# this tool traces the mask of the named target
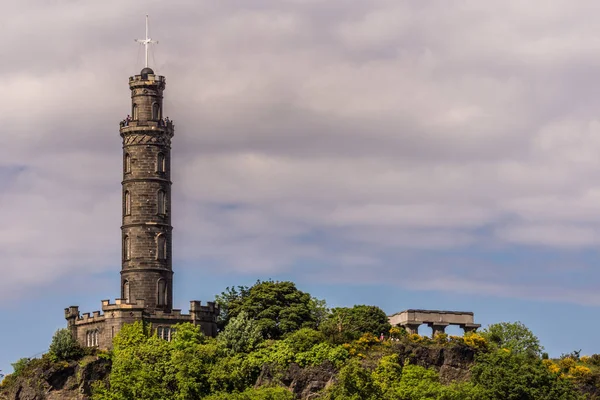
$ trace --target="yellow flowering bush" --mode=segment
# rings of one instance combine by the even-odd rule
[[[400,327],[394,326],[389,331],[390,337],[396,339],[398,339],[402,337],[407,335],[407,333],[405,329]]]
[[[558,363],[561,369],[565,371],[568,371],[576,366],[576,362],[573,358],[569,357],[564,357],[566,358],[562,358]]]
[[[488,344],[487,340],[482,336],[476,333],[470,333],[464,336],[464,343],[470,347],[478,349],[482,349],[487,348]]]
[[[569,371],[569,375],[574,378],[577,379],[583,379],[589,377],[591,374],[591,369],[587,367],[578,365],[575,366],[570,368]]]
[[[424,341],[424,337],[421,336],[421,335],[413,333],[413,334],[408,335],[408,338],[411,342],[420,343]]]
[[[448,335],[445,333],[438,333],[434,338],[434,342],[438,344],[443,344],[441,345],[448,343]]]
[[[585,364],[586,364],[590,363],[591,357],[587,356],[581,356],[580,359],[581,362]]]
[[[370,347],[377,344],[380,344],[381,342],[378,337],[371,333],[365,333],[358,339],[354,342],[358,348],[362,348],[362,349]]]
[[[551,373],[559,373],[561,370],[561,368],[551,360],[547,359],[541,361],[543,362],[543,363],[548,369]]]

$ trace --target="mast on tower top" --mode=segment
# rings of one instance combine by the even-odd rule
[[[149,44],[158,44],[158,41],[155,41],[150,38],[149,39],[148,24],[148,15],[146,15],[145,31],[145,39],[135,39],[135,41],[145,46],[145,68],[148,68],[148,60],[149,48]]]

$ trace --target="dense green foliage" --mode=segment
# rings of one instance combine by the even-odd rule
[[[29,363],[30,359],[26,358],[22,358],[11,364],[13,368],[13,373],[12,375],[16,376],[20,375],[22,371],[26,368]]]
[[[559,373],[554,373],[544,365],[541,359],[529,357],[529,355],[500,349],[489,353],[481,353],[472,369],[472,382],[483,390],[482,400],[494,399],[519,400],[558,399],[567,400],[581,398],[573,391],[573,387],[569,381],[560,377]]]
[[[493,324],[482,331],[481,335],[498,348],[505,348],[510,350],[515,353],[524,354],[536,357],[541,355],[543,348],[540,344],[539,339],[523,324],[517,321],[513,323],[505,322]]]
[[[73,337],[68,329],[60,329],[55,332],[49,347],[49,353],[55,360],[60,361],[73,359],[79,357],[83,354],[83,350],[81,347]]]
[[[364,305],[326,310],[324,303],[297,289],[292,282],[259,282],[250,288],[227,289],[218,299],[222,309],[220,333],[216,338],[206,338],[198,328],[190,324],[178,324],[171,342],[157,338],[151,327],[139,322],[125,326],[114,339],[112,352],[100,356],[112,358],[112,367],[108,382],[96,382],[92,400],[198,399],[217,400],[290,400],[297,397],[290,391],[290,374],[296,377],[306,371],[311,384],[313,379],[320,379],[321,391],[311,395],[311,399],[332,400],[505,400],[549,399],[570,400],[582,398],[575,387],[600,390],[600,355],[586,357],[574,352],[556,360],[542,359],[539,339],[520,322],[494,324],[482,331],[461,336],[437,335],[434,339],[407,333],[402,329],[390,327],[385,313],[377,307]],[[48,355],[34,360],[21,359],[14,364],[15,373],[8,376],[0,386],[10,384],[19,377],[30,379],[50,363],[69,365],[64,361],[82,355],[82,350],[65,330],[55,333]],[[466,368],[452,366],[458,374],[450,377],[439,373],[439,360],[449,354]],[[476,357],[469,376],[467,369],[472,359],[464,354]]]
[[[388,335],[390,331],[391,327],[385,312],[376,306],[358,305],[351,308],[334,308],[320,326],[321,331],[336,342],[341,343],[357,339],[365,333],[370,333],[379,337],[380,334]]]
[[[293,282],[258,281],[255,285],[250,288],[241,286],[237,288],[227,288],[217,299],[221,312],[219,324],[221,330],[228,324],[230,320],[243,312],[251,319],[256,322],[264,339],[277,339],[285,334],[304,327],[316,328],[319,324],[325,313],[324,303],[297,289]]]

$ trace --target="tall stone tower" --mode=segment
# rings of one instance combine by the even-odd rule
[[[170,162],[171,158],[171,140],[174,134],[174,124],[163,116],[163,92],[165,88],[165,78],[148,67],[148,44],[157,43],[148,38],[148,26],[146,18],[146,38],[138,41],[146,46],[146,66],[139,74],[129,78],[129,86],[131,93],[131,115],[120,124],[120,134],[123,140],[122,220],[121,232],[122,244],[120,290],[120,296],[113,304],[108,300],[102,300],[102,311],[80,314],[78,306],[71,306],[64,309],[68,328],[79,343],[84,346],[110,350],[114,338],[125,324],[140,321],[150,324],[157,336],[170,341],[176,331],[172,326],[182,323],[191,323],[199,327],[206,336],[217,336],[216,320],[220,310],[213,301],[203,305],[195,299],[190,302],[189,314],[184,314],[178,309],[173,309],[173,289]]]
[[[172,308],[172,250],[170,158],[171,142],[174,132],[173,123],[163,119],[163,92],[166,82],[163,76],[155,75],[152,69],[145,67],[139,75],[130,77],[129,82],[131,93],[131,117],[120,127],[120,134],[123,139],[123,196],[121,293],[121,298],[131,304],[143,298],[148,310],[158,309],[169,312]]]

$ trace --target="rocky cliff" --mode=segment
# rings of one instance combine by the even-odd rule
[[[32,363],[16,378],[8,378],[0,389],[0,400],[82,400],[89,399],[93,383],[108,379],[111,365],[109,359],[87,356],[81,360],[69,362],[52,362],[41,360]],[[441,379],[445,382],[468,380],[469,376],[469,369],[473,362],[475,353],[471,347],[463,346],[441,347],[398,342],[391,345],[390,352],[398,354],[401,360],[426,367],[433,367],[439,371]],[[326,362],[319,366],[302,368],[296,364],[291,364],[282,374],[280,370],[274,370],[268,365],[264,366],[255,385],[278,384],[286,387],[300,399],[305,400],[317,398],[319,392],[335,382],[337,371],[332,364]],[[364,360],[365,365],[374,367],[378,357],[374,356]]]

